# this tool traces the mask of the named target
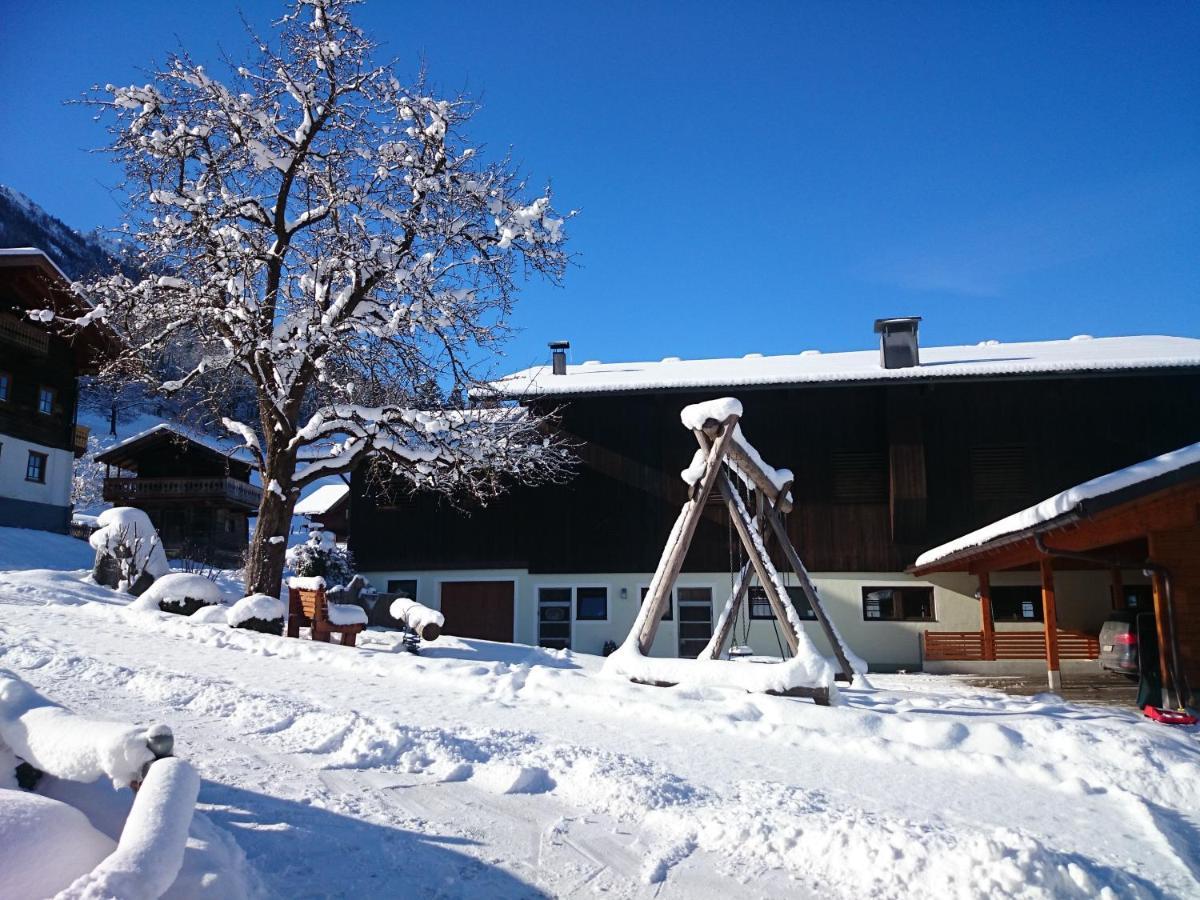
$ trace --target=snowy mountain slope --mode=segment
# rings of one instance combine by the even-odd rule
[[[45,251],[70,278],[83,278],[95,272],[111,269],[118,255],[118,247],[96,230],[85,233],[78,232],[47,212],[29,197],[9,187],[0,184],[0,247],[35,247]]]
[[[597,657],[478,641],[442,639],[416,657],[400,652],[395,634],[368,631],[359,650],[266,636],[125,609],[122,597],[79,581],[81,572],[0,572],[0,667],[10,668],[49,697],[81,708],[99,704],[130,721],[167,721],[205,778],[200,808],[235,837],[274,895],[573,897],[862,896],[1186,897],[1200,892],[1200,741],[1195,730],[1170,730],[1121,711],[1074,706],[1049,696],[1021,699],[965,688],[949,677],[878,676],[878,691],[843,690],[843,705],[824,709],[807,702],[718,689],[662,690],[603,677]]]

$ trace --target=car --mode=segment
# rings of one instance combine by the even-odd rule
[[[1099,664],[1103,669],[1136,677],[1139,673],[1139,629],[1138,616],[1147,614],[1130,611],[1112,611],[1102,626],[1099,637]]]

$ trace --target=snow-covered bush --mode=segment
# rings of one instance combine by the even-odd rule
[[[179,572],[172,572],[159,578],[136,600],[129,605],[131,609],[156,610],[190,616],[202,607],[222,605],[223,601],[221,591],[213,581],[201,575]]]
[[[232,606],[226,614],[226,621],[231,627],[247,629],[269,634],[282,635],[285,611],[285,606],[279,598],[259,593],[244,597]]]
[[[158,578],[169,573],[170,567],[158,535],[150,519],[144,511],[129,507],[116,507],[103,511],[97,518],[98,529],[89,537],[89,544],[97,551],[93,576],[95,582],[139,596]]]
[[[103,449],[95,434],[88,436],[85,455],[75,460],[73,468],[71,494],[71,501],[74,511],[81,513],[93,513],[104,505],[104,499],[102,495],[106,466],[95,461],[94,456]]]
[[[328,585],[335,586],[348,584],[354,575],[354,563],[351,551],[337,544],[332,533],[318,529],[311,531],[307,541],[288,549],[287,554],[287,564],[298,577],[323,577]]]

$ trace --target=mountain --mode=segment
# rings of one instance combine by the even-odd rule
[[[0,184],[0,247],[35,247],[46,252],[68,276],[78,280],[96,272],[111,270],[119,253],[116,246],[96,230],[84,233],[73,230],[57,218],[48,213],[26,195]]]

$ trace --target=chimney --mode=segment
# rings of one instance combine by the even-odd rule
[[[570,347],[569,341],[553,341],[548,344],[551,351],[552,357],[552,371],[554,375],[566,375],[566,352]]]
[[[886,369],[914,367],[920,365],[918,337],[918,327],[921,317],[901,317],[875,320],[874,331],[880,335],[880,366]]]

